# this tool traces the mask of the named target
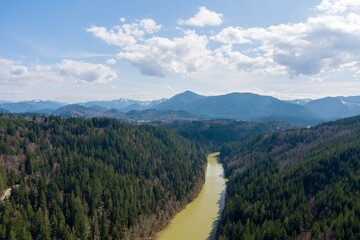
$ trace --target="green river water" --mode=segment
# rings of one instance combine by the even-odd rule
[[[180,212],[173,218],[167,228],[158,234],[158,240],[196,240],[213,239],[216,228],[219,215],[224,205],[225,187],[225,179],[223,175],[223,167],[217,160],[218,153],[213,153],[208,155],[208,161],[205,182],[199,196],[190,203]]]

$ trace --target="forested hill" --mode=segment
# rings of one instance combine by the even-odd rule
[[[192,121],[171,121],[156,123],[152,123],[162,126],[173,129],[181,135],[188,139],[193,141],[213,151],[219,151],[222,146],[226,143],[237,141],[244,141],[252,136],[261,134],[262,133],[267,133],[283,131],[291,128],[291,125],[284,122],[277,121],[269,122],[243,121],[239,121],[224,119],[218,119],[216,120]]]
[[[244,142],[227,144],[221,151],[226,173],[229,178],[226,201],[219,233],[219,239],[360,239],[360,116],[325,124],[309,129],[299,129],[258,136]]]
[[[165,225],[173,214],[193,198],[199,190],[204,179],[205,155],[200,149],[189,141],[169,130],[150,126],[135,126],[104,118],[96,118],[89,120],[71,118],[63,119],[57,117],[26,119],[0,116],[0,184],[1,190],[12,187],[12,196],[0,204],[0,239],[74,239],[78,238],[89,239],[137,239],[151,236]]]

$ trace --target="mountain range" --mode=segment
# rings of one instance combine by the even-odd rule
[[[207,119],[212,119],[221,118],[243,120],[257,120],[264,119],[289,120],[299,118],[313,120],[321,118],[303,106],[285,102],[273,97],[265,96],[249,93],[234,93],[218,96],[211,96],[205,97],[188,91],[175,96],[167,101],[155,106],[155,109],[166,110],[174,109],[175,110],[184,110]]]
[[[297,124],[312,125],[317,123],[356,115],[360,115],[360,96],[342,97],[328,97],[314,100],[308,99],[302,99],[285,101],[269,96],[264,96],[251,93],[232,93],[224,95],[214,96],[203,96],[190,91],[187,91],[176,95],[169,99],[162,99],[151,101],[141,101],[126,99],[122,99],[107,101],[92,101],[74,104],[68,104],[59,102],[38,100],[17,102],[10,102],[0,101],[0,111],[15,113],[35,113],[47,115],[53,114],[66,117],[70,116],[77,117],[110,117],[123,120],[148,121],[178,119],[186,119],[190,120],[199,119],[225,119],[248,120],[279,120]]]
[[[150,101],[141,101],[121,98],[117,100],[103,101],[92,101],[81,103],[78,104],[87,107],[100,107],[108,110],[113,109],[115,109],[122,112],[127,112],[133,110],[144,110],[152,108],[157,105],[167,100],[168,99],[162,99]]]
[[[51,100],[44,101],[37,99],[31,101],[11,102],[6,102],[4,101],[0,103],[0,108],[4,109],[10,112],[15,113],[35,112],[42,111],[51,111],[66,105],[65,103],[62,103],[54,101],[49,101]]]

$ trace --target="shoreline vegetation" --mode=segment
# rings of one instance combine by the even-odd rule
[[[219,152],[215,152],[208,155],[208,162],[206,172],[205,182],[198,196],[174,217],[166,228],[158,234],[158,240],[165,240],[170,239],[175,240],[190,239],[188,240],[205,239],[214,239],[219,217],[224,204],[223,197],[225,193],[225,188],[226,188],[222,165],[218,160]]]
[[[12,189],[11,196],[0,205],[0,239],[7,239],[146,239],[153,238],[158,231],[163,228],[172,216],[195,197],[200,190],[205,177],[206,153],[202,148],[171,130],[147,125],[134,125],[122,123],[114,119],[102,118],[83,119],[79,118],[41,117],[25,118],[6,116],[0,116],[0,191],[18,184],[18,188]]]
[[[221,158],[224,165],[225,173],[228,178],[226,202],[221,221],[219,235],[219,240],[243,239],[360,239],[360,116],[326,123],[307,129],[294,129],[281,132],[256,136],[246,141],[226,144],[221,151]]]
[[[143,124],[130,124],[107,118],[94,118],[90,119],[50,117],[23,117],[0,114],[0,191],[4,199],[0,204],[0,239],[155,239],[158,233],[166,227],[173,217],[172,225],[179,215],[192,225],[179,232],[189,234],[207,230],[203,236],[193,238],[175,233],[181,239],[298,239],[360,239],[360,233],[360,149],[360,116],[338,120],[307,128],[292,128],[288,125],[277,122],[264,123],[221,120]],[[183,213],[196,204],[207,207],[197,218]],[[214,153],[207,158],[207,152],[220,151],[220,163],[213,158]],[[204,223],[208,220],[207,227],[197,226],[191,222]],[[215,198],[205,194],[218,189]],[[195,214],[198,208],[194,206],[188,213]],[[201,198],[207,201],[197,203]],[[225,185],[224,174],[228,179]],[[224,209],[218,209],[219,203]]]

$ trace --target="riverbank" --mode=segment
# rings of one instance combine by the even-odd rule
[[[213,234],[217,226],[219,216],[224,205],[224,200],[225,188],[226,188],[222,165],[218,161],[218,152],[209,154],[206,172],[205,182],[199,195],[199,196],[190,203],[180,212],[173,218],[167,228],[158,234],[158,240],[180,240],[184,239],[193,240],[199,240],[208,239],[215,234]]]

